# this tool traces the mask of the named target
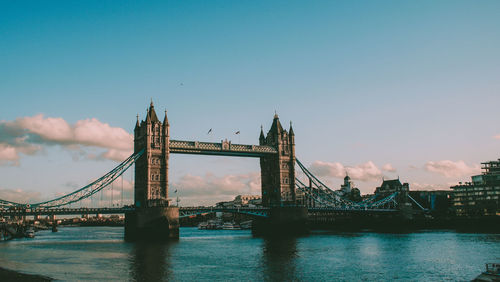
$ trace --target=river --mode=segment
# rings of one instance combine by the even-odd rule
[[[485,262],[500,262],[500,234],[473,234],[448,231],[434,231],[404,234],[313,232],[308,236],[298,238],[276,239],[253,238],[249,230],[198,230],[194,228],[181,228],[179,241],[166,243],[127,243],[123,241],[123,227],[62,227],[59,232],[39,231],[34,239],[20,239],[0,243],[0,266],[27,273],[44,275],[60,280],[178,281],[301,281],[411,280],[415,281],[470,280],[483,271]]]

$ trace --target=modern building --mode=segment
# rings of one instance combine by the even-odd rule
[[[454,192],[450,190],[432,190],[428,191],[410,191],[409,193],[412,198],[418,202],[421,206],[429,211],[434,214],[439,215],[447,215],[452,212],[452,207],[453,207],[451,195]]]
[[[500,215],[500,159],[497,161],[493,161],[482,163],[482,173],[471,177],[471,182],[460,183],[458,185],[450,187],[453,191],[452,198],[455,211],[457,216],[472,216],[495,215]]]

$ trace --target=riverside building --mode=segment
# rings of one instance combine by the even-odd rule
[[[493,161],[482,163],[482,174],[473,176],[471,178],[471,182],[460,183],[458,185],[450,187],[453,191],[452,195],[453,201],[453,206],[457,216],[475,216],[496,215],[500,215],[500,163],[500,159],[497,161]]]

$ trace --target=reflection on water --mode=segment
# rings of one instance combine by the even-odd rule
[[[170,258],[171,260],[170,247],[177,242],[162,243],[156,242],[140,242],[138,243],[133,243],[133,247],[131,251],[130,260],[130,278],[136,281],[166,281],[172,279],[172,270],[170,266]]]
[[[297,238],[273,238],[265,238],[262,247],[262,261],[261,263],[263,271],[264,280],[269,281],[294,281],[298,280],[296,268],[297,246]]]
[[[62,280],[129,281],[317,281],[331,280],[344,281],[361,280],[374,281],[387,280],[412,281],[472,280],[483,270],[485,262],[500,262],[500,234],[472,234],[441,231],[403,234],[313,232],[310,236],[295,238],[254,238],[247,230],[198,230],[194,228],[181,228],[181,237],[179,241],[167,243],[127,243],[123,241],[123,228],[114,227],[61,228],[59,233],[45,231],[38,232],[35,239],[22,239],[0,243],[0,265],[27,273],[40,274]]]

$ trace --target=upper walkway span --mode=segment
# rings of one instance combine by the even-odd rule
[[[210,155],[232,156],[251,157],[259,158],[275,154],[277,154],[277,149],[271,146],[257,145],[253,145],[233,144],[229,141],[223,141],[218,143],[206,142],[192,141],[170,140],[169,147],[170,153],[187,154]]]

